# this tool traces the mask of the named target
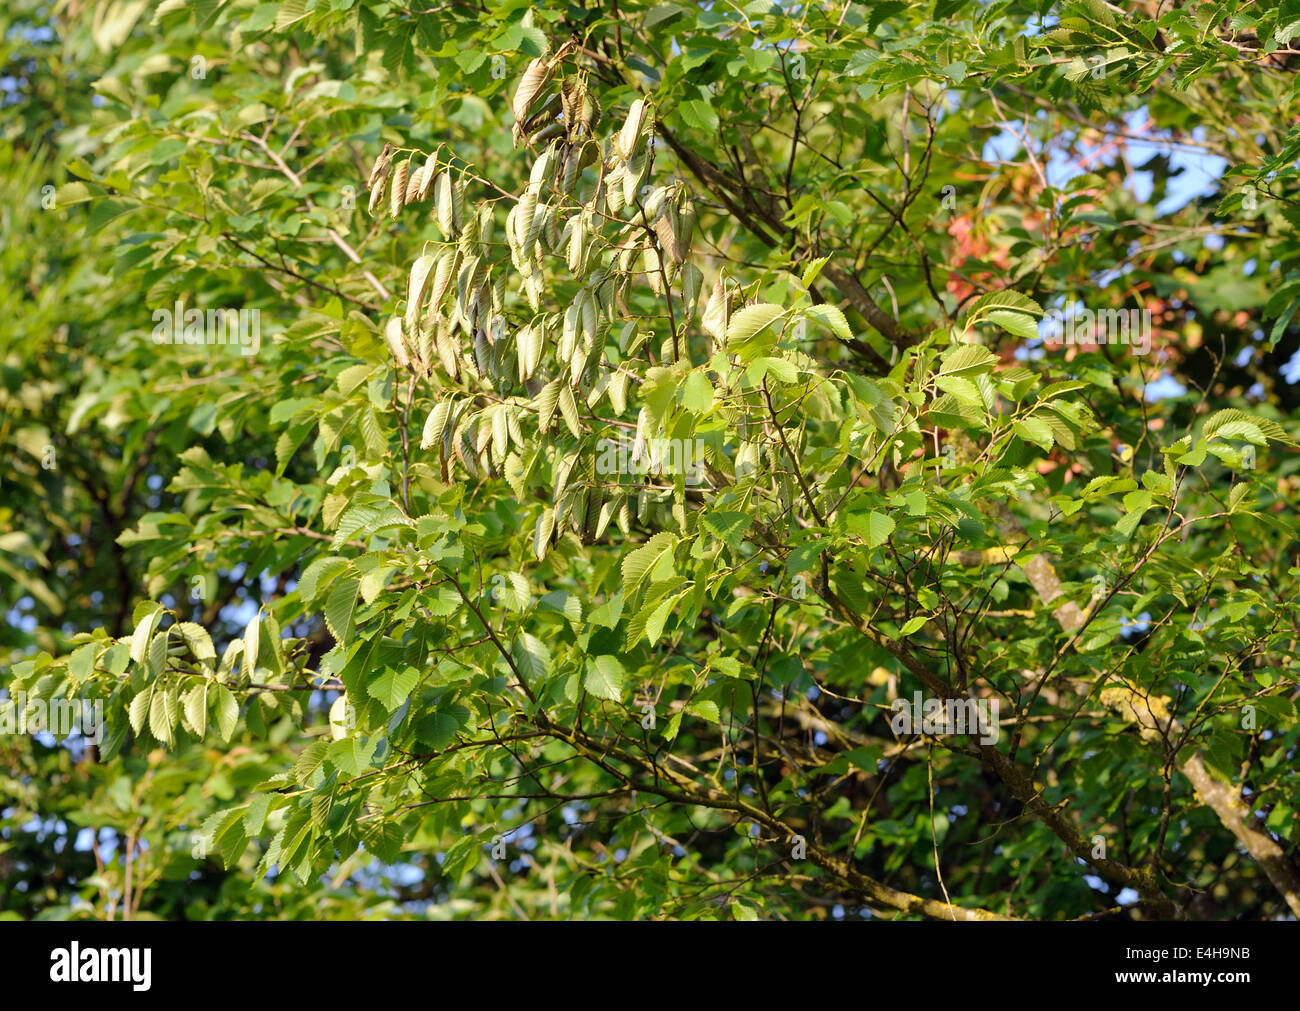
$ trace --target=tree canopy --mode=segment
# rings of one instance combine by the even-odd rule
[[[1297,751],[1300,433],[1300,162],[1300,3],[923,2],[754,3],[284,0],[11,0],[0,13],[1,284],[9,306],[0,334],[0,595],[0,916],[25,919],[596,918],[1269,919],[1299,915]]]

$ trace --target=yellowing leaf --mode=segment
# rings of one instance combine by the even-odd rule
[[[413,333],[425,291],[427,279],[437,260],[433,255],[422,255],[416,259],[412,266],[409,277],[406,309],[404,319],[406,330]]]

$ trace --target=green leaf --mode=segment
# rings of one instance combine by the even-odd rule
[[[709,512],[702,517],[701,524],[706,531],[724,542],[733,550],[739,550],[744,540],[752,528],[753,518],[748,512]]]
[[[568,384],[564,384],[559,387],[558,403],[561,414],[571,433],[576,437],[580,437],[582,433],[581,423],[576,403],[572,390]]]
[[[95,641],[84,645],[73,651],[68,662],[68,672],[74,686],[78,686],[93,677],[95,660],[100,644]]]
[[[746,376],[755,387],[761,385],[765,376],[772,374],[782,383],[794,383],[798,381],[798,372],[793,364],[783,359],[774,357],[758,357],[752,361],[746,371]]]
[[[869,514],[867,524],[867,538],[869,546],[874,549],[884,544],[895,530],[895,521],[886,514],[874,511]]]
[[[1043,419],[1036,417],[1029,417],[1016,422],[1013,426],[1014,433],[1023,440],[1037,445],[1046,451],[1050,451],[1054,444],[1054,438],[1051,426]]]
[[[945,356],[938,373],[939,376],[967,376],[991,370],[998,360],[985,346],[974,344],[961,344]]]
[[[718,129],[719,123],[718,115],[708,103],[700,100],[690,100],[680,103],[677,109],[683,120],[692,129],[709,133],[713,133]]]
[[[778,336],[772,325],[781,319],[785,312],[780,305],[760,303],[740,309],[732,316],[726,332],[726,346],[728,350],[740,354],[745,361],[765,354],[775,346]]]
[[[632,593],[647,577],[652,583],[666,578],[675,571],[673,567],[673,553],[677,543],[676,537],[668,532],[661,532],[654,535],[645,545],[630,552],[622,562],[622,572],[625,592]]]
[[[211,690],[215,703],[215,712],[218,731],[223,741],[229,742],[233,736],[239,717],[239,706],[232,692],[223,685],[214,685]]]
[[[339,579],[331,590],[324,611],[324,617],[328,628],[337,643],[345,643],[351,638],[353,627],[352,623],[359,587],[359,580],[353,577]]]
[[[646,605],[628,624],[627,639],[627,648],[631,650],[644,635],[651,646],[656,645],[662,636],[663,628],[674,607],[684,594],[683,591]]]
[[[688,373],[682,387],[681,401],[684,408],[695,413],[702,413],[708,410],[712,405],[714,397],[714,388],[702,371],[697,370]]]
[[[1208,442],[1203,438],[1198,440],[1194,445],[1179,454],[1174,460],[1179,464],[1194,467],[1200,467],[1204,462],[1207,456]]]
[[[179,715],[175,697],[170,689],[155,689],[152,694],[149,710],[149,728],[152,735],[161,742],[172,744],[174,737],[174,729]]]
[[[1006,309],[1034,316],[1043,316],[1043,310],[1038,303],[1019,292],[1008,288],[986,294],[977,299],[971,309],[971,315],[987,310]]]
[[[827,303],[823,303],[804,309],[804,315],[823,324],[838,338],[846,342],[853,340],[853,333],[842,311],[838,308]]]
[[[1038,322],[1031,316],[1016,312],[1005,310],[993,310],[988,313],[988,319],[992,322],[1016,336],[1035,341],[1039,336]]]
[[[180,622],[175,625],[173,630],[178,633],[187,644],[195,658],[201,661],[212,661],[212,667],[215,668],[216,654],[209,633],[199,625],[189,622]]]
[[[340,771],[350,776],[359,776],[370,767],[378,742],[375,738],[362,739],[353,735],[341,740],[335,741],[328,746],[328,758]]]
[[[149,609],[138,621],[131,639],[130,657],[136,664],[143,664],[150,641],[161,618],[163,611],[162,605],[150,603]]]
[[[1153,500],[1149,492],[1143,490],[1131,492],[1124,496],[1125,507],[1128,511],[1116,524],[1115,529],[1125,539],[1130,538]]]
[[[439,869],[443,877],[454,884],[459,882],[465,875],[477,865],[482,855],[482,844],[477,836],[471,835],[458,840],[446,853]]]
[[[372,853],[384,864],[394,864],[400,857],[405,839],[405,834],[399,824],[382,818],[360,821],[359,826],[362,843],[368,852]]]
[[[619,660],[611,655],[601,655],[593,658],[588,664],[583,683],[585,690],[593,696],[613,702],[620,702],[623,695],[626,672]]]
[[[983,412],[984,406],[984,401],[979,389],[974,382],[961,376],[941,375],[936,380],[936,385],[942,390],[954,396],[964,403],[972,405]]]
[[[150,709],[152,698],[156,690],[152,686],[143,690],[134,696],[128,710],[129,721],[133,730],[137,735],[141,733]]]
[[[392,667],[385,669],[366,686],[367,694],[381,703],[390,713],[395,711],[411,694],[419,680],[419,672],[415,667],[407,666],[399,670]]]
[[[307,0],[281,0],[275,23],[276,30],[282,30],[292,24],[306,16],[307,10]]]
[[[530,686],[535,685],[549,677],[551,672],[551,654],[546,645],[538,638],[526,632],[520,632],[515,639],[511,651],[515,664]]]
[[[157,633],[151,641],[146,659],[146,668],[150,676],[154,678],[161,678],[166,672],[169,647],[170,629]]]
[[[417,739],[431,747],[435,751],[441,751],[451,744],[464,723],[454,710],[437,710],[419,717],[414,724],[414,731]]]
[[[260,644],[260,623],[261,615],[259,611],[249,622],[246,627],[244,637],[244,648],[242,657],[243,671],[245,676],[251,679],[254,675],[257,666]]]
[[[686,711],[690,714],[715,724],[721,724],[721,713],[716,702],[709,700],[696,700],[687,705]]]
[[[493,602],[513,613],[525,611],[530,607],[532,601],[530,584],[525,576],[516,572],[494,573],[491,580]]]
[[[206,682],[189,690],[184,697],[183,702],[184,713],[189,724],[199,738],[203,738],[206,734],[208,710],[208,695],[209,683]]]
[[[825,265],[829,260],[831,256],[824,256],[815,259],[809,262],[801,276],[801,283],[805,289],[810,288],[816,281]]]
[[[185,152],[189,147],[188,141],[177,139],[168,139],[155,144],[150,153],[150,163],[155,166],[163,165]]]
[[[1202,429],[1202,436],[1207,439],[1215,434],[1225,438],[1234,437],[1233,433],[1259,433],[1256,438],[1250,440],[1262,445],[1257,439],[1261,436],[1266,439],[1293,446],[1299,445],[1282,426],[1270,419],[1236,409],[1226,409],[1216,412],[1207,419]],[[1244,434],[1234,436],[1245,438]]]
[[[917,615],[908,620],[902,627],[899,634],[904,637],[909,636],[921,628],[929,618],[925,615]]]

